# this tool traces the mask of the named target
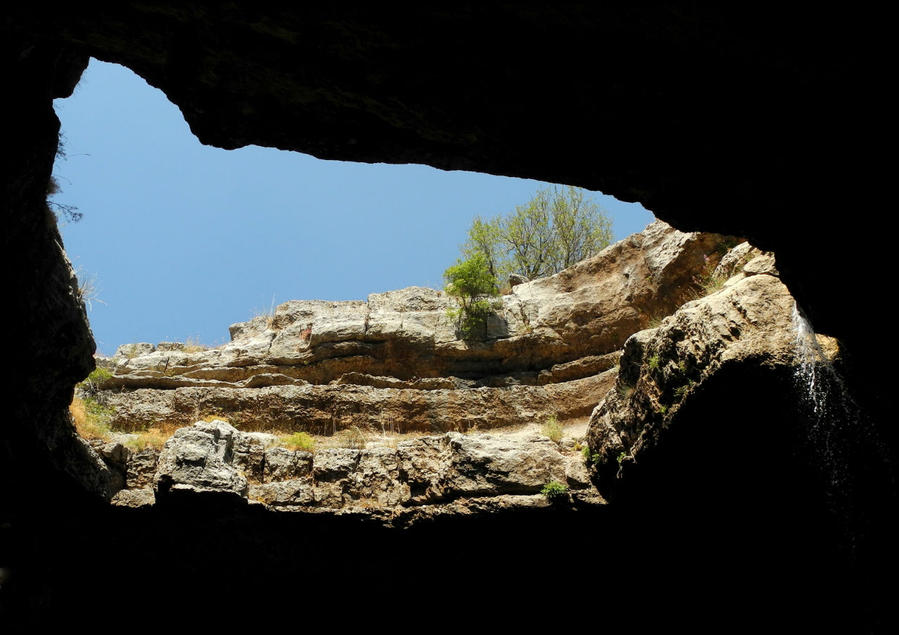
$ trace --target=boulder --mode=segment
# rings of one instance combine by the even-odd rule
[[[241,433],[233,435],[233,456],[232,463],[237,469],[241,470],[248,479],[259,482],[263,481],[266,451],[276,445],[279,437],[271,434],[256,432],[250,433]]]
[[[126,466],[126,488],[139,488],[152,487],[155,478],[157,465],[160,453],[158,450],[151,448],[146,448],[142,450],[130,452],[128,458]]]
[[[264,469],[263,473],[265,482],[272,482],[299,478],[311,476],[312,471],[313,457],[312,453],[305,451],[293,451],[279,447],[275,447],[266,450],[264,457]]]
[[[155,347],[152,343],[144,342],[134,343],[124,344],[118,347],[114,354],[114,358],[123,358],[128,359],[154,352]]]
[[[756,273],[755,262],[766,272],[773,271],[773,259],[764,254],[754,257],[718,291],[684,305],[657,328],[634,333],[625,344],[615,390],[610,391],[591,414],[587,438],[602,493],[609,496],[631,467],[647,463],[647,457],[668,444],[673,431],[699,423],[680,412],[706,400],[706,385],[727,383],[733,405],[747,411],[757,407],[739,403],[744,397],[756,404],[780,399],[779,395],[792,393],[791,383],[799,367],[804,363],[797,337],[797,311],[795,302],[785,285],[774,274]],[[814,342],[813,364],[829,364],[839,351],[831,339],[820,335]],[[745,379],[742,387],[736,377],[750,378],[761,386],[772,382],[779,393],[766,395],[743,394],[742,390],[752,391],[752,383]],[[719,430],[728,425],[728,416],[722,413]]]
[[[495,435],[465,435],[457,433],[449,433],[439,437],[432,437],[400,443],[398,449],[414,503],[421,504],[462,497],[533,493],[538,493],[547,482],[554,480],[566,482],[565,462],[557,444],[542,436],[534,435],[518,438]]]
[[[239,434],[235,428],[222,421],[205,422],[201,421],[190,427],[178,429],[167,442],[160,454],[154,484],[157,500],[176,495],[204,493],[222,493],[245,497],[248,490],[247,480],[233,464],[235,436]]]

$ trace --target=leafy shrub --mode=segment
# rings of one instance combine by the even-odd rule
[[[537,191],[533,200],[505,215],[499,215],[491,219],[476,218],[469,230],[468,240],[461,250],[466,257],[478,255],[484,258],[490,274],[496,278],[504,278],[513,273],[521,274],[530,280],[556,273],[598,252],[610,244],[613,236],[611,219],[583,189],[570,187],[564,188],[554,187]]]
[[[549,502],[557,502],[567,497],[568,487],[560,482],[553,480],[548,483],[542,488],[541,493]]]
[[[598,452],[595,453],[590,450],[589,446],[584,446],[582,450],[582,454],[584,458],[585,463],[589,466],[596,466],[600,462],[601,456]]]
[[[80,393],[90,396],[94,395],[102,388],[102,384],[113,376],[111,372],[104,368],[98,366],[81,382],[76,386]]]
[[[280,439],[281,444],[292,450],[301,450],[310,452],[314,450],[315,442],[314,438],[304,432],[297,432],[292,434],[281,436]]]
[[[446,269],[444,276],[446,283],[445,290],[448,295],[457,299],[460,304],[459,309],[448,311],[448,316],[457,322],[457,327],[465,340],[471,338],[477,330],[486,330],[486,320],[494,311],[485,296],[498,296],[498,287],[496,279],[490,272],[485,257],[479,253]]]
[[[561,440],[563,435],[563,431],[561,426],[558,422],[556,415],[550,415],[542,427],[542,434],[558,444]]]
[[[98,383],[106,380],[112,377],[114,375],[110,371],[105,368],[98,366],[88,375],[87,380],[93,382]]]

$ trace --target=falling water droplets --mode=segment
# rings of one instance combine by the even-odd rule
[[[845,496],[847,471],[844,440],[860,422],[858,408],[850,396],[843,380],[822,348],[812,327],[794,302],[792,316],[796,360],[794,378],[801,406],[808,418],[807,441],[829,483],[831,503],[840,508],[845,501],[837,501]]]
[[[801,313],[795,301],[792,311],[794,340],[797,362],[795,369],[795,378],[798,385],[802,390],[804,398],[812,408],[814,415],[819,418],[825,416],[827,404],[828,394],[822,374],[827,367],[833,373],[832,367],[823,351],[811,326]]]

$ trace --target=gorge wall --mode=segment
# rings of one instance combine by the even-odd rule
[[[202,141],[226,147],[255,143],[347,160],[420,162],[448,169],[470,169],[581,185],[644,204],[677,227],[740,235],[778,255],[778,270],[813,324],[844,343],[843,376],[893,462],[897,446],[880,335],[865,308],[878,294],[890,250],[871,246],[871,227],[863,222],[885,207],[886,166],[871,149],[886,135],[890,99],[883,97],[888,21],[875,14],[842,9],[636,9],[626,5],[431,5],[404,12],[382,7],[331,5],[287,13],[261,5],[212,7],[204,3],[123,3],[110,7],[19,5],[4,12],[2,50],[6,101],[2,246],[8,278],[7,313],[13,317],[6,389],[14,409],[0,436],[4,544],[19,580],[6,583],[40,615],[46,607],[75,609],[107,577],[85,553],[62,544],[60,532],[84,542],[117,526],[106,545],[122,554],[141,536],[143,553],[183,574],[181,590],[195,592],[203,571],[225,572],[215,549],[182,538],[187,527],[203,535],[228,535],[231,549],[258,556],[235,565],[243,578],[288,579],[284,562],[316,561],[317,581],[340,585],[342,571],[370,583],[435,578],[411,550],[460,534],[447,524],[403,541],[380,534],[353,532],[343,523],[263,520],[256,512],[140,516],[113,512],[101,504],[107,485],[79,480],[90,459],[67,431],[65,410],[75,384],[90,371],[93,344],[45,198],[59,131],[51,100],[70,93],[90,56],[126,65],[169,95]],[[633,608],[639,602],[618,587],[641,588],[646,577],[677,588],[677,572],[688,568],[734,584],[732,595],[710,581],[700,588],[710,602],[689,603],[689,592],[649,595],[688,624],[698,614],[744,614],[758,597],[740,574],[776,571],[760,609],[767,616],[781,609],[804,627],[816,614],[825,627],[835,612],[850,625],[881,622],[891,591],[870,581],[895,565],[895,482],[861,470],[863,523],[854,526],[855,556],[843,558],[837,541],[815,531],[819,512],[792,508],[788,501],[816,499],[801,472],[790,469],[790,491],[751,509],[765,539],[748,556],[739,548],[752,533],[735,522],[713,536],[689,531],[715,519],[701,503],[689,507],[687,528],[670,495],[608,517],[529,522],[481,519],[482,544],[467,539],[466,561],[499,564],[511,596],[529,566],[490,547],[559,531],[585,547],[590,563],[604,562],[614,574],[592,573],[591,597],[606,596]],[[742,484],[740,501],[755,500],[741,469],[781,445],[750,435],[727,445],[734,457],[707,465],[665,460],[659,473],[683,474],[686,480],[647,478],[648,483],[714,484],[696,501],[722,501],[728,482]],[[770,405],[757,398],[730,413],[743,424],[794,421],[791,399],[771,381],[754,377]],[[356,539],[370,567],[345,556],[339,568],[297,546],[295,535]],[[707,404],[692,411],[707,423],[728,403],[718,379],[706,385]],[[788,540],[779,544],[763,521],[783,513],[796,522]],[[713,436],[685,437],[681,446],[705,457],[719,457]],[[441,588],[472,583],[471,571],[461,567],[445,574]],[[171,578],[156,570],[131,585],[164,589]],[[536,77],[550,78],[571,91],[532,90]],[[571,574],[584,566],[555,559],[544,570]],[[871,458],[869,450],[842,436],[848,454]],[[787,467],[797,463],[786,450],[775,455]],[[625,556],[600,546],[630,544]],[[779,492],[773,480],[765,482],[767,494]]]
[[[112,503],[127,506],[165,504],[172,491],[232,493],[282,509],[341,509],[364,505],[395,525],[438,514],[457,515],[475,505],[481,511],[546,503],[542,497],[501,498],[539,493],[551,480],[565,486],[584,504],[596,498],[582,457],[583,423],[617,380],[619,351],[632,333],[661,319],[701,292],[706,281],[724,279],[759,253],[745,243],[728,252],[737,239],[713,234],[683,233],[658,220],[642,231],[555,275],[515,285],[509,293],[492,300],[492,311],[477,331],[463,336],[450,311],[457,302],[441,291],[417,287],[370,295],[367,302],[289,301],[270,313],[230,327],[232,342],[209,350],[171,342],[122,345],[114,357],[97,360],[107,369],[78,390],[112,429],[91,441],[112,474]],[[134,432],[191,427],[177,431],[161,452],[139,447]],[[292,431],[320,435],[327,447],[279,448],[279,436]]]

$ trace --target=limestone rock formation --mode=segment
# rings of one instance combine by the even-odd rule
[[[161,423],[187,425],[206,414],[221,415],[243,430],[273,428],[328,434],[353,426],[376,431],[425,432],[496,428],[555,416],[563,421],[586,417],[612,384],[618,352],[627,336],[680,306],[700,269],[718,258],[726,239],[717,235],[680,232],[657,221],[642,231],[551,277],[519,284],[495,303],[495,312],[480,339],[464,341],[446,312],[455,302],[440,291],[417,287],[370,295],[367,302],[290,301],[277,307],[273,314],[230,326],[232,342],[215,349],[194,351],[167,343],[154,347],[144,344],[123,346],[116,354],[114,375],[103,383],[103,400],[117,412],[111,424],[118,429],[135,430]]]
[[[130,454],[118,444],[109,457],[127,466],[136,459],[140,464],[153,463],[155,501],[192,494],[222,494],[257,501],[283,511],[360,510],[383,514],[393,522],[426,514],[447,513],[447,505],[453,505],[453,514],[466,505],[528,506],[542,503],[535,499],[547,483],[555,481],[584,494],[589,501],[601,502],[585,475],[581,452],[560,445],[536,432],[514,435],[448,433],[402,441],[394,447],[381,446],[362,449],[326,448],[313,453],[274,446],[276,439],[270,435],[242,432],[221,421],[200,421],[176,431],[160,453],[150,450]],[[112,499],[114,505],[138,507],[154,503],[145,479],[133,479]]]
[[[587,439],[602,491],[607,494],[614,490],[619,479],[627,477],[628,466],[641,464],[641,458],[665,444],[670,431],[691,425],[689,418],[681,415],[682,409],[701,397],[705,385],[734,367],[745,373],[757,369],[790,377],[804,361],[797,339],[797,311],[795,301],[786,287],[777,277],[772,255],[761,253],[742,243],[723,258],[718,270],[734,273],[717,292],[685,304],[658,327],[634,333],[625,344],[615,388],[609,392],[591,415]],[[837,355],[838,347],[833,339],[817,335],[815,363],[828,363]],[[764,395],[735,395],[733,399],[767,399]],[[727,425],[728,413],[721,412],[722,426]]]
[[[247,481],[234,465],[236,429],[222,421],[207,422],[198,422],[190,427],[179,429],[166,443],[159,457],[154,483],[157,499],[184,493],[223,493],[245,496],[248,488]]]

